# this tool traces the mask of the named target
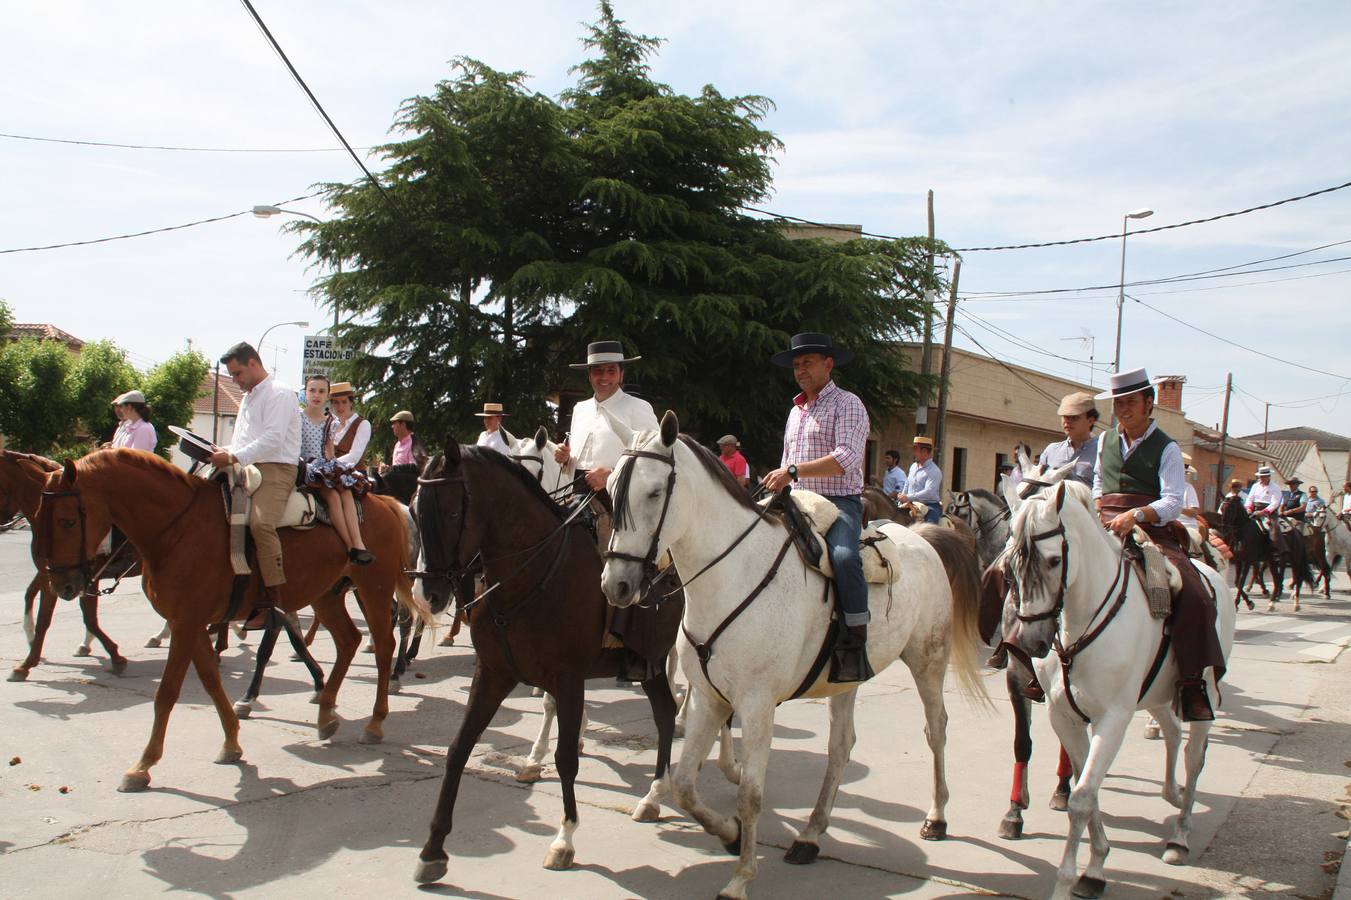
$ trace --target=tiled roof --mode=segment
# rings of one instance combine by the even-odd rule
[[[1251,442],[1231,435],[1226,442],[1226,452],[1256,460],[1264,461],[1268,459],[1269,454],[1259,446]],[[1201,424],[1190,419],[1186,421],[1193,427],[1193,444],[1214,451],[1218,451],[1221,437],[1220,431]]]
[[[1308,426],[1299,426],[1266,432],[1268,441],[1314,441],[1320,450],[1346,451],[1351,450],[1351,438]],[[1260,433],[1247,436],[1247,440],[1260,443],[1263,435]]]
[[[228,377],[217,376],[219,380],[219,415],[237,417],[243,394],[239,387]],[[212,386],[213,374],[209,373],[202,381],[199,391],[200,396],[194,401],[193,412],[212,415],[214,399],[212,395]]]
[[[82,348],[84,344],[82,340],[53,325],[44,323],[22,323],[14,325],[8,336],[12,339],[31,337],[43,340],[59,341],[76,350]]]
[[[1269,440],[1264,450],[1283,478],[1293,477],[1298,466],[1305,458],[1309,451],[1316,448],[1315,442],[1311,440],[1289,440],[1273,441]]]

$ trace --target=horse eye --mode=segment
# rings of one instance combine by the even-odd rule
[[[660,498],[660,489],[654,489],[647,497],[654,500]]]
[[[1054,569],[1060,566],[1061,562],[1061,557],[1052,557],[1048,559],[1048,568]]]
[[[73,529],[75,525],[75,521],[72,519],[62,519],[59,523],[63,529]]]

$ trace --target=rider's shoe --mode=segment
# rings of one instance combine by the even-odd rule
[[[1190,679],[1179,682],[1179,702],[1182,721],[1186,722],[1201,721],[1213,721],[1215,717],[1208,698],[1204,681],[1199,679]]]
[[[363,566],[369,565],[375,561],[376,557],[370,551],[363,548],[351,548],[348,552],[348,559],[355,564]]]
[[[846,683],[863,682],[873,677],[875,673],[868,661],[866,652],[867,636],[867,624],[846,627],[840,634],[832,652],[831,669],[827,680],[832,683]]]
[[[279,586],[264,586],[262,596],[255,605],[252,614],[243,626],[245,631],[254,630],[263,630],[267,627],[270,615],[279,605],[281,599]]]

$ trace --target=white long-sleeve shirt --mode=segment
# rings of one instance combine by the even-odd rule
[[[347,453],[335,458],[336,462],[348,467],[354,467],[362,460],[371,436],[371,427],[369,421],[363,418],[356,426],[356,431],[350,448]],[[335,418],[333,428],[330,437],[335,446],[341,443],[357,417],[354,412],[344,423]]]
[[[659,424],[651,405],[646,401],[625,393],[619,389],[601,405],[594,396],[576,404],[573,409],[568,443],[571,449],[571,470],[567,473],[570,477],[576,470],[611,469],[615,468],[627,443],[626,439],[616,432],[613,422],[618,422],[633,432],[659,429]]]
[[[500,428],[492,431],[484,431],[479,434],[476,445],[482,447],[490,448],[495,450],[505,456],[510,456],[510,450]]]
[[[298,463],[300,456],[300,419],[302,415],[296,391],[279,384],[271,374],[243,396],[229,451],[242,466],[263,463]]]
[[[1265,503],[1269,509],[1279,509],[1282,498],[1282,490],[1270,481],[1265,485],[1259,480],[1250,487],[1245,506],[1249,513],[1253,513],[1255,503]]]
[[[941,503],[942,472],[930,458],[925,463],[913,462],[908,470],[905,494],[911,502],[920,502],[930,506]]]
[[[1185,487],[1184,499],[1182,509],[1199,508],[1199,497],[1193,484],[1188,482]],[[1179,514],[1178,519],[1184,526],[1195,529],[1198,525],[1196,518],[1185,514]]]
[[[1186,488],[1185,467],[1180,447],[1172,440],[1162,451],[1159,468],[1160,498],[1147,505],[1155,510],[1160,525],[1177,519],[1184,504],[1183,500]],[[1110,430],[1099,437],[1098,454],[1093,483],[1093,496],[1098,499],[1103,495],[1101,454],[1103,445],[1112,438],[1113,432]],[[1152,421],[1149,427],[1137,441],[1131,442],[1123,430],[1119,437],[1123,464],[1137,447],[1157,429],[1157,423]]]

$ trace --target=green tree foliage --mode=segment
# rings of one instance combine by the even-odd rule
[[[380,178],[387,197],[367,183],[325,186],[339,215],[327,224],[293,223],[305,253],[342,273],[322,277],[316,289],[348,316],[343,337],[365,351],[343,374],[375,394],[368,413],[379,422],[396,408],[412,408],[433,446],[446,433],[469,438],[477,428],[472,414],[483,400],[503,401],[515,414],[510,422],[527,434],[547,414],[544,399],[560,389],[586,393],[585,377],[567,369],[591,340],[617,338],[644,357],[627,375],[658,410],[675,408],[686,430],[707,440],[731,429],[760,462],[776,461],[794,381],[767,361],[797,331],[826,331],[859,355],[839,376],[880,420],[915,402],[920,384],[893,348],[923,325],[928,241],[790,240],[777,224],[746,216],[741,207],[765,201],[772,189],[771,162],[780,142],[761,125],[771,101],[759,96],[726,97],[710,85],[690,97],[652,80],[647,62],[661,41],[629,32],[606,1],[583,41],[591,56],[575,68],[576,84],[555,99],[529,91],[523,72],[498,72],[473,59],[457,59],[452,77],[402,105],[395,124],[407,139],[382,147],[389,164]]]
[[[45,453],[73,438],[76,428],[77,402],[70,383],[75,361],[63,343],[25,338],[0,346],[0,433],[5,434],[8,448],[28,452]]]
[[[112,401],[124,392],[135,389],[140,381],[140,374],[127,359],[125,353],[109,341],[91,341],[84,345],[74,364],[68,388],[75,404],[76,417],[80,420],[82,431],[90,436],[95,444],[110,440],[118,425]]]
[[[0,340],[9,334],[15,324],[12,309],[4,299],[0,298]]]
[[[152,411],[152,420],[156,427],[160,454],[166,456],[179,439],[167,429],[171,426],[186,427],[192,418],[194,401],[203,396],[202,385],[211,370],[211,365],[205,356],[199,352],[190,350],[178,353],[151,369],[146,375],[141,386]]]

